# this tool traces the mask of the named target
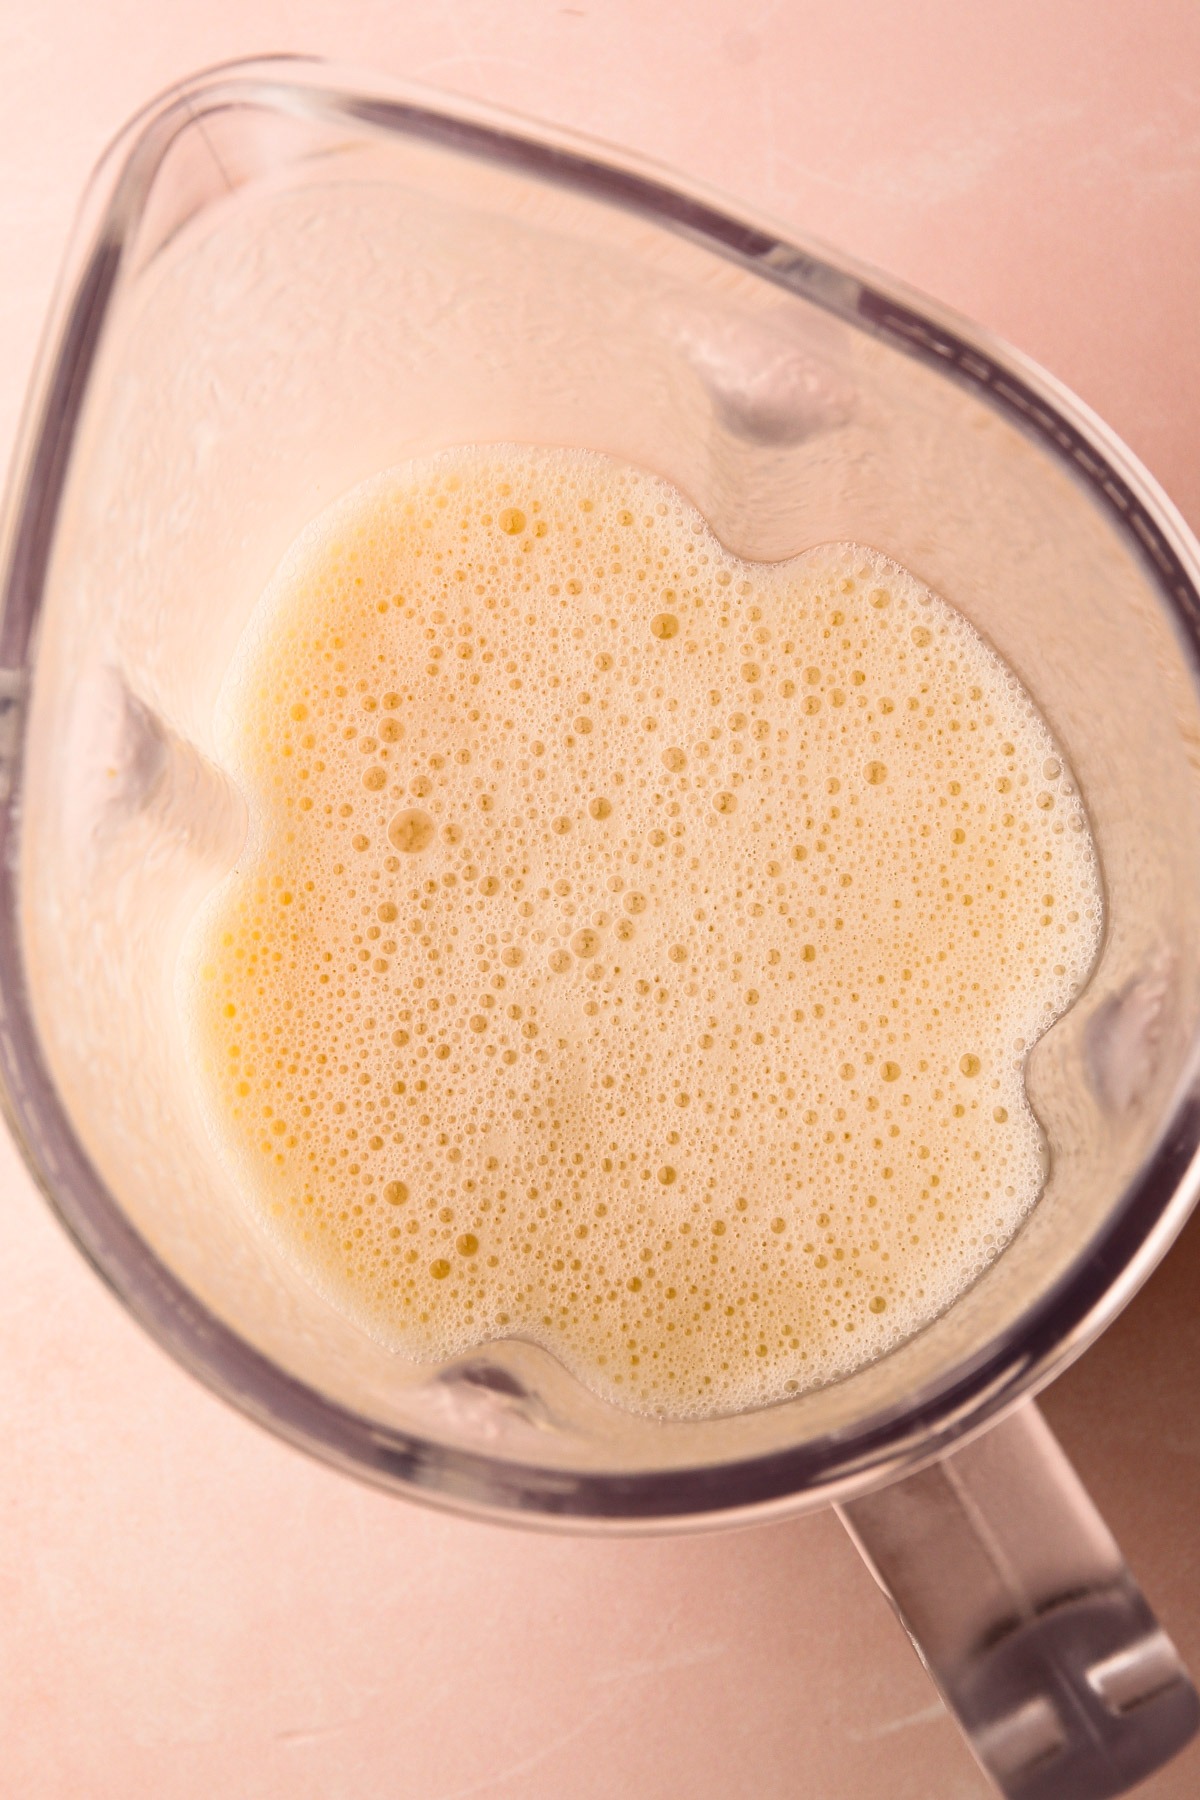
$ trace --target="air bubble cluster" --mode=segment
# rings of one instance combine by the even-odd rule
[[[1062,755],[1020,684],[959,615],[877,552],[836,543],[772,567],[734,559],[679,494],[654,477],[587,452],[498,447],[453,451],[373,477],[316,520],[286,558],[242,642],[221,703],[222,748],[253,815],[247,852],[196,921],[186,957],[187,1013],[213,1128],[248,1196],[315,1282],[375,1336],[418,1359],[440,1359],[501,1335],[539,1341],[601,1395],[640,1412],[697,1417],[761,1405],[837,1377],[886,1352],[950,1304],[1000,1252],[1041,1191],[1044,1147],[1022,1083],[1027,1050],[1081,990],[1100,941],[1101,889],[1086,817]]]

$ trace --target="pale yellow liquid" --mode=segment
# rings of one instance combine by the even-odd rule
[[[1099,877],[1083,809],[1054,744],[1023,688],[959,615],[885,558],[856,545],[822,546],[784,565],[749,565],[728,555],[678,493],[650,476],[583,451],[462,450],[385,473],[344,498],[302,536],[264,597],[224,691],[222,749],[251,806],[251,841],[193,930],[181,988],[212,1127],[252,1205],[326,1294],[389,1346],[435,1360],[504,1334],[542,1342],[595,1391],[634,1409],[688,1417],[759,1405],[844,1373],[885,1352],[948,1306],[1000,1251],[1036,1200],[1044,1179],[1043,1141],[1022,1085],[1026,1053],[1086,980],[1101,930]]]

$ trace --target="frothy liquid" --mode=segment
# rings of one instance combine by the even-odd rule
[[[995,1258],[1037,1198],[1044,1176],[1041,1135],[1022,1086],[1027,1049],[1080,990],[1099,943],[1098,871],[1080,800],[1027,693],[964,620],[894,564],[858,545],[823,546],[781,566],[746,564],[723,551],[697,513],[661,481],[588,452],[493,448],[452,452],[373,478],[320,517],[297,542],[263,600],[224,691],[222,747],[252,809],[252,840],[194,928],[182,991],[213,1128],[254,1205],[323,1290],[376,1336],[417,1358],[439,1359],[503,1334],[542,1342],[594,1390],[633,1409],[688,1417],[761,1405],[876,1359],[942,1310]]]

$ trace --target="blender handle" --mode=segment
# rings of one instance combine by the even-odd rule
[[[988,1432],[915,1474],[839,1505],[841,1519],[895,1610],[982,1766],[1006,1800],[1100,1800],[1123,1793],[1183,1748],[1200,1724],[1200,1699],[1177,1653],[1135,1583],[1111,1534],[1036,1406],[1029,1401]]]

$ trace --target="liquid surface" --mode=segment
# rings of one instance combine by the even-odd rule
[[[726,554],[688,503],[657,479],[589,453],[495,448],[449,453],[375,477],[317,519],[285,559],[242,644],[222,701],[222,752],[250,802],[251,841],[195,925],[180,986],[211,1124],[248,1198],[323,1291],[382,1340],[417,1358],[439,1359],[503,1334],[541,1341],[595,1391],[636,1410],[691,1417],[766,1404],[877,1358],[945,1308],[996,1256],[1035,1201],[1044,1179],[1042,1136],[1023,1092],[1024,1057],[1085,981],[1102,925],[1098,873],[1082,807],[1045,726],[1015,678],[958,615],[887,559],[856,545],[821,546],[784,565],[750,565]]]

